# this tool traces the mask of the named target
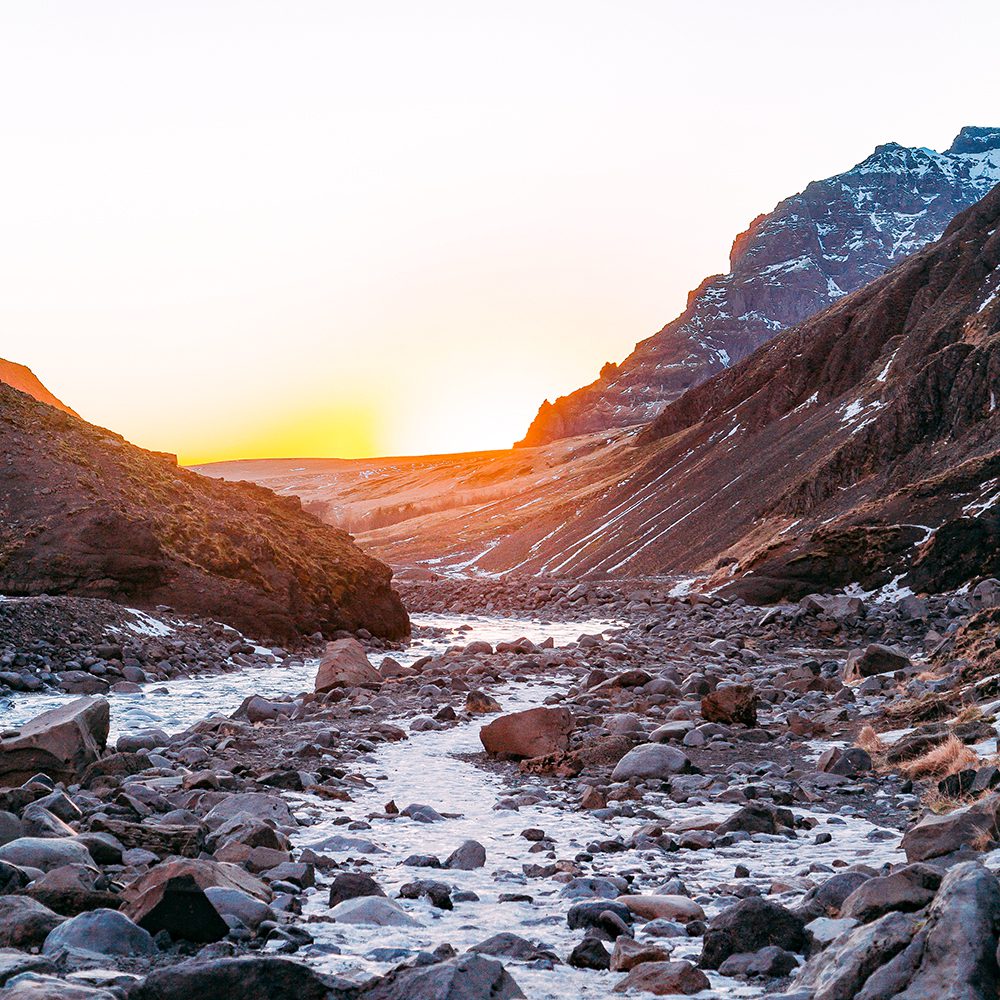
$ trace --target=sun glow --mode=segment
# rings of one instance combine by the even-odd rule
[[[7,193],[0,237],[0,357],[27,364],[69,407],[149,448],[179,453],[184,461],[263,456],[406,454],[504,447],[521,437],[542,401],[585,384],[682,310],[688,290],[725,266],[729,244],[751,219],[812,179],[845,169],[888,139],[916,145],[948,143],[962,123],[995,121],[995,70],[990,60],[967,60],[967,24],[997,23],[995,4],[949,23],[928,0],[857,5],[857,17],[830,18],[825,8],[793,2],[696,4],[586,0],[353,4],[331,0],[140,4],[119,0],[8,5],[0,38],[0,84],[6,93],[0,184]],[[815,73],[815,49],[801,41],[822,30],[830,51],[850,50],[865,73]],[[891,118],[871,93],[920,95],[893,102]],[[920,86],[919,66],[937,69],[933,90]],[[754,60],[749,86],[747,52],[781,54]],[[852,109],[831,126],[828,107]]]

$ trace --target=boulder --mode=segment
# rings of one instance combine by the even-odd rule
[[[500,932],[483,941],[468,948],[469,952],[496,957],[501,957],[526,962],[542,959],[558,964],[559,960],[552,951],[539,944],[534,943],[509,932]]]
[[[358,988],[343,980],[318,974],[303,963],[280,957],[253,956],[249,957],[214,959],[196,959],[152,972],[141,985],[129,992],[129,1000],[190,1000],[197,997],[217,998],[223,1000],[351,1000],[358,995]]]
[[[328,643],[319,664],[314,689],[316,693],[325,693],[338,688],[362,688],[379,689],[383,682],[383,678],[368,659],[364,646],[358,640],[351,638],[344,638]]]
[[[264,920],[276,920],[274,912],[268,904],[240,889],[210,886],[204,889],[205,894],[222,918],[236,919],[244,926],[255,931]]]
[[[976,862],[966,862],[953,867],[944,877],[937,895],[928,912],[921,959],[899,1000],[994,1000],[998,994],[997,938],[1000,927],[1000,885],[996,877]]]
[[[887,876],[868,879],[858,886],[844,901],[840,911],[841,916],[855,919],[862,923],[870,921],[892,911],[910,912],[921,909],[933,900],[941,881],[941,873],[927,864],[913,864]]]
[[[361,873],[345,872],[335,877],[330,887],[328,905],[333,908],[345,900],[372,896],[385,897],[385,893],[375,880],[368,876]]]
[[[151,935],[123,914],[113,909],[95,909],[67,920],[56,927],[48,934],[43,946],[43,954],[57,956],[61,951],[88,958],[114,955],[131,957],[156,954],[158,950]]]
[[[908,947],[921,922],[915,914],[891,913],[868,924],[862,925],[836,939],[824,950],[810,960],[795,980],[794,987],[806,989],[815,1000],[856,1000],[870,977]],[[893,996],[891,991],[882,997]]]
[[[794,818],[790,810],[761,802],[751,802],[738,810],[716,827],[715,832],[719,836],[734,832],[777,834],[794,833]]]
[[[964,847],[981,850],[1000,837],[1000,795],[994,793],[971,805],[943,815],[928,814],[903,835],[901,846],[910,862],[922,861],[952,853]],[[5,848],[0,848],[1,859]]]
[[[758,698],[751,684],[722,683],[713,691],[703,697],[701,701],[701,714],[705,721],[726,724],[737,724],[752,727],[757,726],[757,712]]]
[[[165,929],[172,938],[200,942],[218,941],[228,933],[228,926],[204,891],[211,887],[240,890],[261,901],[270,901],[271,895],[265,884],[238,866],[206,860],[175,859],[158,865],[126,887],[123,896],[125,914],[137,924],[153,934]]]
[[[411,967],[399,967],[362,991],[359,1000],[517,1000],[525,996],[501,963],[476,953],[467,953],[456,958],[431,965]]]
[[[611,971],[627,972],[641,964],[651,962],[665,962],[670,960],[671,951],[669,947],[655,944],[639,942],[626,935],[619,935],[615,942],[610,961],[610,967]]]
[[[2,994],[3,1000],[120,1000],[120,993],[71,982],[53,975],[47,975],[40,972],[30,971],[18,976],[7,984]]]
[[[381,926],[419,926],[419,922],[409,915],[395,901],[379,896],[364,896],[344,900],[331,908],[329,916],[339,923]]]
[[[466,711],[472,714],[491,714],[501,711],[501,704],[495,699],[483,692],[478,690],[473,690],[468,693],[465,705]]]
[[[491,756],[507,759],[520,759],[537,757],[568,749],[569,737],[573,729],[573,718],[566,708],[539,707],[499,717],[480,730],[480,739],[487,753]]]
[[[297,825],[285,799],[278,795],[254,792],[230,794],[214,805],[204,818],[205,825],[212,831],[217,831],[238,817],[243,817],[249,821],[272,821],[280,827],[293,827]]]
[[[681,750],[666,744],[648,743],[637,746],[624,755],[615,767],[611,777],[613,781],[625,781],[631,778],[643,779],[648,778],[665,779],[689,769],[690,763],[687,757]]]
[[[701,906],[693,900],[685,896],[675,895],[622,895],[617,898],[617,902],[625,905],[633,913],[646,920],[661,919],[673,920],[685,924],[693,920],[705,920],[705,913]]]
[[[725,976],[748,979],[767,978],[777,978],[786,976],[798,967],[798,961],[795,955],[775,946],[767,946],[754,953],[744,953],[732,955],[723,962],[719,970],[720,974]]]
[[[706,975],[689,961],[673,961],[646,962],[636,966],[614,988],[614,992],[621,993],[633,990],[660,996],[683,995],[692,995],[709,988],[711,984]]]
[[[35,868],[44,872],[66,865],[81,865],[93,867],[91,855],[86,846],[73,838],[44,838],[22,837],[0,847],[0,860],[20,867]]]
[[[899,649],[875,643],[869,645],[863,650],[854,650],[849,654],[844,667],[843,680],[848,683],[854,682],[876,674],[889,673],[904,669],[910,665],[910,659]]]
[[[776,903],[754,896],[744,899],[723,911],[712,919],[705,933],[700,964],[703,968],[717,969],[730,955],[758,951],[762,948],[771,945],[793,952],[804,952],[808,942],[802,918]]]
[[[444,863],[444,868],[469,871],[484,867],[486,862],[486,851],[484,846],[475,840],[467,840],[452,852]]]
[[[41,714],[21,727],[16,735],[0,741],[0,787],[17,787],[39,773],[44,773],[55,781],[71,782],[78,778],[87,766],[97,760],[106,748],[110,721],[109,701],[102,697],[85,697]]]
[[[63,918],[36,901],[27,897],[17,896],[2,896],[0,900],[0,947],[13,947],[23,949],[40,947],[51,932],[62,922]]]

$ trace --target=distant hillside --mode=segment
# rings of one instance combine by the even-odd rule
[[[229,484],[177,468],[170,458],[135,447],[116,434],[37,401],[7,385],[0,385],[0,450],[5,458],[0,484],[0,593],[11,595],[56,594],[101,597],[146,607],[162,603],[174,606],[179,612],[221,619],[257,638],[282,641],[317,631],[366,628],[374,634],[397,637],[409,632],[408,618],[390,584],[391,573],[386,566],[361,552],[348,536],[302,511],[299,501],[247,483]]]
[[[938,239],[958,212],[979,200],[1000,180],[1000,128],[965,127],[945,153],[887,143],[849,171],[807,185],[805,189],[754,220],[733,242],[729,274],[711,276],[690,294],[685,310],[657,333],[640,343],[620,365],[607,364],[596,381],[554,402],[544,402],[521,444],[532,447],[560,438],[649,422],[690,388],[743,359],[775,335],[803,321],[875,279],[909,255]]]
[[[46,388],[28,367],[0,358],[0,382],[9,385],[41,402],[75,416],[79,416],[74,410],[66,405]]]

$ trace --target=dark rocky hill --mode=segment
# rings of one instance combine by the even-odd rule
[[[852,169],[806,187],[754,221],[733,242],[730,273],[707,278],[691,294],[682,314],[643,342],[620,365],[606,364],[597,382],[543,405],[520,445],[533,446],[561,438],[648,422],[687,390],[748,356],[761,344],[867,284],[912,253],[939,238],[956,213],[982,198],[1000,179],[1000,128],[966,127],[945,153],[887,143]]]
[[[107,598],[141,607],[169,604],[180,612],[219,619],[257,638],[285,640],[314,632],[366,628],[376,635],[398,637],[408,632],[408,618],[392,586],[389,568],[358,550],[349,536],[302,511],[300,501],[248,483],[224,483],[178,468],[169,458],[133,446],[119,436],[38,401],[8,385],[0,385],[0,593],[10,595],[66,595]]]

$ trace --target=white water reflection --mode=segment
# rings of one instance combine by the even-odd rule
[[[231,715],[250,694],[274,699],[313,690],[318,660],[306,659],[290,665],[243,669],[229,673],[203,674],[189,678],[144,684],[141,693],[110,693],[106,696],[111,704],[111,744],[122,734],[157,727],[170,734],[181,731],[203,718],[214,714]],[[604,619],[546,623],[526,619],[447,614],[413,614],[410,618],[420,634],[403,650],[371,654],[372,661],[377,664],[387,655],[404,664],[478,639],[494,644],[524,637],[538,644],[551,637],[557,646],[565,645],[585,634],[597,634],[621,627],[626,623]],[[0,702],[0,728],[16,727],[43,712],[80,697],[63,693],[15,694]]]
[[[352,855],[375,868],[370,872],[391,898],[405,882],[428,877],[477,894],[481,902],[456,903],[454,911],[436,910],[426,901],[399,901],[422,928],[368,927],[317,922],[309,926],[318,939],[308,958],[326,970],[358,978],[384,971],[400,959],[373,961],[374,948],[431,949],[447,941],[460,951],[503,930],[550,946],[563,960],[582,938],[582,931],[570,931],[565,916],[574,900],[561,896],[562,884],[551,879],[524,878],[522,865],[551,863],[543,854],[528,852],[533,844],[519,835],[525,828],[538,827],[555,839],[557,859],[570,861],[593,841],[628,835],[649,820],[628,818],[599,819],[590,812],[569,808],[556,797],[514,811],[494,809],[499,800],[517,792],[548,796],[546,780],[527,777],[513,792],[497,773],[477,766],[467,756],[482,751],[478,735],[482,721],[472,721],[441,732],[413,733],[407,741],[386,745],[352,765],[353,772],[363,775],[375,787],[353,792],[354,802],[343,805],[298,796],[297,816],[315,824],[299,831],[296,842],[300,847],[334,836],[369,839],[388,853]],[[874,827],[865,820],[844,816],[843,824],[827,825],[830,815],[795,809],[797,815],[815,816],[834,840],[817,846],[808,833],[796,839],[757,836],[753,841],[715,851],[632,851],[600,855],[587,875],[616,875],[632,871],[643,872],[637,884],[646,891],[677,875],[712,916],[718,885],[732,881],[736,864],[748,865],[752,881],[767,894],[773,882],[804,873],[811,863],[881,864],[901,860],[896,833],[891,840],[868,840]],[[551,971],[509,962],[509,971],[532,1000],[609,997],[620,973],[575,970],[563,965]],[[399,863],[411,854],[432,854],[443,860],[466,839],[478,840],[487,850],[486,868],[471,872],[404,867]],[[381,811],[391,798],[400,809],[411,803],[429,804],[440,813],[461,813],[460,818],[425,824],[405,818],[371,818],[371,829],[349,829],[342,818],[361,820]],[[535,682],[493,691],[508,712],[536,706],[557,688]],[[710,973],[714,995],[732,997],[757,995],[760,989]],[[679,821],[695,811],[654,794],[643,801],[662,817]],[[701,940],[682,937],[665,940],[674,947],[673,958],[699,958]],[[697,814],[720,820],[734,812],[737,805],[711,803],[697,808]],[[325,890],[313,891],[305,911],[316,918],[328,913]],[[527,893],[533,902],[498,902],[500,893]],[[325,852],[343,862],[352,854]],[[331,945],[343,954],[328,954]]]

